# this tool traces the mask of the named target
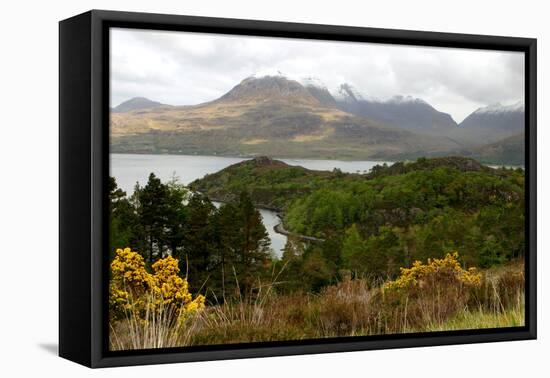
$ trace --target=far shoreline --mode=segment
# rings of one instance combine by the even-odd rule
[[[413,162],[420,158],[434,158],[452,156],[456,156],[473,159],[477,161],[481,164],[493,169],[498,169],[502,168],[511,169],[520,169],[525,170],[525,164],[518,164],[498,163],[481,161],[472,157],[461,155],[454,155],[433,156],[421,156],[413,158],[405,158],[392,161],[388,160],[368,159],[362,159],[358,160],[354,159],[330,158],[308,157],[292,157],[270,156],[269,157],[276,160],[295,160],[318,161],[333,161],[345,163],[362,162],[371,162],[390,165],[400,162]],[[182,156],[193,157],[216,158],[241,159],[246,160],[250,160],[264,155],[259,154],[255,155],[243,155],[239,156],[231,155],[207,155],[201,154],[152,152],[114,152],[110,151],[108,155],[124,155],[147,156],[169,156],[178,157]]]
[[[408,159],[391,161],[387,160],[381,160],[373,158],[363,159],[353,159],[331,158],[327,157],[323,158],[319,157],[295,157],[273,156],[261,154],[249,155],[212,155],[200,154],[178,153],[168,152],[170,153],[156,152],[116,152],[110,151],[108,155],[137,155],[144,156],[142,155],[163,156],[182,156],[197,157],[220,158],[227,158],[248,160],[263,156],[268,156],[273,159],[280,160],[301,160],[324,161],[354,162],[375,162],[383,164],[393,164],[400,161],[412,161],[417,159]]]

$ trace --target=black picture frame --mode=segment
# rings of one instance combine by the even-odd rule
[[[60,22],[59,28],[59,186],[60,221],[59,229],[59,356],[90,367],[102,367],[304,354],[519,340],[536,339],[536,85],[536,39],[352,27],[154,14],[93,10]],[[111,27],[150,29],[243,35],[383,43],[407,45],[515,51],[525,52],[525,82],[526,242],[526,323],[524,327],[485,329],[311,340],[113,352],[108,351],[107,305],[108,291],[108,254],[104,252],[108,244],[107,177],[109,166],[109,31]]]

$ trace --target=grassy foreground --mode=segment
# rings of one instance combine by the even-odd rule
[[[441,323],[428,324],[425,328],[419,331],[447,331],[454,330],[477,329],[512,327],[519,327],[524,326],[524,319],[525,309],[523,303],[513,308],[506,309],[498,312],[491,312],[481,309],[472,311],[466,310],[447,320]]]
[[[319,294],[294,293],[285,295],[276,293],[276,282],[266,285],[259,285],[256,295],[219,304],[208,304],[201,310],[183,318],[168,307],[160,311],[152,311],[140,315],[130,311],[121,319],[111,322],[111,350],[201,345],[293,340],[334,337],[506,327],[524,326],[524,266],[522,261],[515,261],[507,265],[478,272],[462,270],[449,254],[445,259],[431,261],[403,271],[401,276],[394,281],[376,283],[365,279],[347,279],[336,285],[325,287]]]

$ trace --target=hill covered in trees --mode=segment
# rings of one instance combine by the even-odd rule
[[[251,200],[257,205],[273,207],[283,211],[285,228],[292,232],[324,239],[324,243],[304,246],[299,243],[289,247],[284,257],[303,267],[315,263],[317,278],[324,277],[312,286],[328,284],[343,268],[358,276],[367,274],[382,277],[394,277],[402,266],[409,266],[413,261],[443,256],[450,250],[457,250],[465,263],[485,267],[501,264],[524,254],[524,174],[523,170],[493,169],[485,166],[472,159],[457,157],[427,159],[421,158],[414,162],[377,166],[369,174],[349,174],[338,171],[314,171],[290,165],[264,157],[242,162],[192,183],[189,187],[214,198],[229,200],[243,190],[249,191]],[[298,284],[307,280],[308,275],[303,271],[294,278]]]

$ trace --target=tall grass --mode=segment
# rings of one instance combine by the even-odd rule
[[[518,306],[498,312],[490,312],[479,309],[467,310],[460,312],[454,316],[442,322],[431,323],[419,330],[410,330],[413,331],[442,331],[457,330],[480,329],[490,328],[517,327],[524,325],[524,320],[525,306],[522,304]]]
[[[141,313],[135,309],[142,306],[136,306],[136,300],[130,295],[128,309],[125,313],[125,317],[119,321],[110,321],[110,350],[119,350],[144,349],[172,347],[188,345],[195,330],[198,324],[196,315],[188,316],[181,311],[170,305],[165,305],[162,297],[149,292],[146,296],[145,312]]]
[[[518,261],[504,267],[492,269],[482,272],[481,283],[472,288],[453,284],[444,285],[435,283],[431,290],[424,288],[418,292],[406,292],[400,295],[389,294],[383,289],[384,285],[364,279],[345,280],[335,285],[327,287],[317,294],[299,292],[286,295],[278,295],[275,290],[277,276],[272,282],[265,284],[258,283],[253,292],[233,300],[208,305],[191,319],[177,321],[179,315],[169,311],[146,314],[144,321],[130,311],[127,318],[115,323],[111,329],[111,348],[116,349],[132,349],[268,341],[294,340],[314,338],[419,332],[520,326],[524,324],[524,286],[523,262]]]

